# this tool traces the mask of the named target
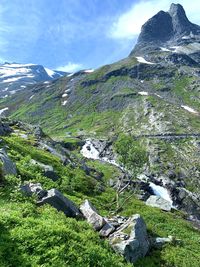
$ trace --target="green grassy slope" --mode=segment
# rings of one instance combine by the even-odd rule
[[[31,135],[27,141],[17,136],[12,135],[3,138],[1,146],[8,145],[8,154],[17,165],[18,171],[18,175],[15,177],[8,176],[1,179],[0,202],[0,266],[46,266],[79,266],[83,267],[94,266],[99,266],[103,267],[108,266],[132,266],[125,262],[122,257],[115,254],[109,246],[107,241],[100,238],[85,221],[68,218],[63,214],[59,212],[47,205],[41,207],[37,207],[34,198],[26,198],[19,193],[19,185],[27,181],[40,182],[45,189],[56,188],[78,205],[87,198],[93,203],[102,215],[108,216],[116,212],[115,195],[115,191],[108,186],[109,178],[114,179],[119,176],[119,170],[109,164],[88,160],[88,164],[103,172],[104,174],[103,180],[99,182],[87,175],[78,167],[63,166],[59,159],[48,152],[37,148],[35,138]],[[161,250],[152,250],[146,258],[137,262],[134,266],[147,266],[180,267],[199,266],[200,258],[199,247],[200,235],[199,231],[195,230],[188,222],[184,221],[184,215],[178,212],[168,213],[147,206],[142,202],[136,199],[132,192],[127,192],[122,194],[119,201],[121,208],[120,214],[128,216],[137,213],[141,214],[144,218],[147,225],[149,235],[165,237],[165,236],[172,235],[181,241],[174,244],[167,245]],[[45,177],[40,168],[30,164],[31,158],[46,164],[52,165],[61,178],[58,181],[54,182]]]

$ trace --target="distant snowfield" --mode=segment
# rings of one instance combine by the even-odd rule
[[[48,75],[49,75],[52,79],[55,74],[55,72],[54,71],[47,68],[44,68]]]
[[[198,112],[192,108],[184,105],[181,105],[182,108],[192,113],[197,114],[198,114]]]
[[[141,91],[137,93],[140,95],[147,96],[149,95],[149,93],[144,91]]]
[[[62,98],[64,98],[68,96],[67,92],[66,94],[65,92],[62,96]]]
[[[147,61],[142,57],[136,57],[138,62],[152,65],[154,64],[156,64],[148,61]]]
[[[52,79],[58,76],[56,75],[62,76],[62,74],[59,74],[52,70],[47,68],[43,68],[42,66],[34,64],[19,64],[13,63],[15,64],[0,64],[0,83],[10,83],[26,81],[29,85],[32,82],[28,80],[31,78],[32,79],[36,78],[38,79],[41,75],[42,79],[44,77],[48,81],[48,77]],[[34,82],[33,80],[34,84],[36,81]]]
[[[172,51],[166,48],[162,47],[160,47],[161,51],[166,52],[172,52]]]
[[[90,69],[83,71],[86,73],[90,73],[94,72],[94,69]]]
[[[30,70],[26,68],[23,67],[19,68],[15,68],[9,67],[11,68],[2,66],[0,68],[0,78],[4,78],[16,75],[26,74],[30,72]]]
[[[160,98],[164,98],[163,97],[156,93],[155,94],[156,96]]]
[[[17,81],[21,79],[23,77],[12,77],[14,78],[3,79],[5,80],[1,81],[1,83],[8,83]]]
[[[27,64],[21,64],[14,63],[10,64],[4,64],[4,66],[13,67],[22,67],[35,66],[36,64],[29,63]]]
[[[64,107],[67,103],[67,100],[66,100],[62,102],[62,104]]]
[[[0,109],[0,114],[1,116],[3,112],[9,109],[10,108],[6,107],[2,109]]]
[[[35,96],[33,95],[28,99],[30,100]]]

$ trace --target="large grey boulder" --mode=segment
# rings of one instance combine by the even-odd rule
[[[0,160],[2,163],[2,167],[3,175],[16,175],[17,173],[16,165],[12,161],[7,154],[5,149],[3,148],[1,149],[0,150]]]
[[[147,199],[146,204],[146,205],[159,208],[162,210],[167,211],[171,211],[172,206],[170,202],[159,196],[152,195]]]
[[[34,135],[39,139],[43,137],[45,137],[45,135],[41,127],[37,125],[35,126],[33,126]]]
[[[93,228],[98,231],[99,230],[106,224],[106,222],[104,218],[98,214],[97,210],[92,205],[88,200],[84,200],[86,201],[80,206],[80,209],[86,219],[87,219],[88,223],[92,224]]]
[[[9,123],[5,122],[1,119],[0,120],[0,134],[1,136],[5,135],[10,134],[13,130],[10,128]]]
[[[110,238],[110,243],[114,250],[118,253],[124,256],[126,260],[132,263],[136,262],[138,259],[144,257],[147,253],[149,249],[150,245],[147,234],[147,231],[145,223],[141,216],[138,214],[131,216],[124,224],[123,223],[117,231],[110,235],[109,240]]]
[[[41,185],[40,183],[30,183],[20,186],[20,190],[25,194],[28,196],[32,196],[34,193],[38,198],[39,199],[40,199],[44,197],[46,194],[47,196],[47,190],[44,190]]]
[[[64,212],[66,216],[71,217],[82,217],[82,214],[73,202],[64,196],[63,195],[63,194],[56,189],[50,189],[52,190],[48,190],[46,195],[37,202],[39,206],[40,205],[49,204],[58,210]]]
[[[44,176],[47,176],[45,177],[52,179],[50,180],[56,181],[60,178],[59,177],[51,165],[46,165],[33,159],[31,159],[30,162],[33,165],[39,166],[44,172]]]

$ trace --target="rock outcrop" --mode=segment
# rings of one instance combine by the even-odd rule
[[[40,183],[30,183],[20,186],[21,191],[26,195],[28,196],[32,196],[34,193],[38,198],[39,199],[40,199],[47,195],[47,190],[44,190],[41,185]]]
[[[49,204],[58,210],[64,212],[66,216],[71,217],[82,217],[82,214],[73,202],[64,196],[63,195],[63,194],[56,189],[50,189],[52,190],[48,190],[46,195],[43,197],[37,202],[39,206],[40,205]]]
[[[7,154],[5,148],[1,148],[3,149],[0,149],[0,160],[2,163],[2,167],[3,175],[16,175],[17,173],[16,165],[12,161]]]
[[[109,237],[110,243],[114,250],[118,253],[122,255],[126,258],[126,260],[132,263],[136,262],[139,258],[141,258],[145,256],[149,250],[150,246],[147,234],[147,231],[146,226],[144,221],[140,215],[136,214],[131,217],[123,224],[122,224],[120,228]]]
[[[53,167],[49,165],[46,165],[33,159],[31,159],[30,163],[33,165],[39,166],[44,172],[44,176],[47,176],[45,177],[52,179],[50,180],[56,181],[60,178],[59,177],[56,172],[55,172]]]
[[[88,200],[84,200],[86,201],[80,206],[80,209],[82,213],[87,220],[93,227],[96,230],[100,230],[106,223],[105,219],[101,216],[99,215],[97,211],[93,206]]]
[[[48,204],[60,211],[64,212],[66,216],[70,217],[74,217],[81,218],[83,217],[80,211],[73,202],[64,196],[61,192],[56,189],[44,190],[41,185],[40,183],[35,184],[33,183],[30,183],[20,186],[20,190],[24,193],[29,196],[31,196],[34,194],[36,195],[38,199],[37,204],[40,206],[46,204]]]
[[[170,202],[159,196],[152,195],[147,199],[146,204],[146,205],[159,208],[162,210],[167,211],[171,211],[171,209],[172,207]]]
[[[189,21],[183,8],[180,4],[172,4],[168,12],[160,11],[146,22],[143,26],[136,45],[130,55],[132,56],[139,55],[144,55],[150,52],[155,51],[159,51],[162,46],[166,47],[166,43],[172,47],[181,44],[187,44],[194,41],[196,37],[199,41],[200,33],[200,26],[194,24]]]
[[[11,133],[13,130],[10,128],[9,123],[8,124],[5,120],[4,122],[2,118],[0,121],[0,135],[3,136]]]

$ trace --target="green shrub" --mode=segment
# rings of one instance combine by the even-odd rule
[[[100,239],[98,235],[86,222],[68,218],[63,213],[59,213],[54,209],[48,206],[37,209],[37,213],[28,213],[23,211],[28,209],[32,210],[30,204],[25,203],[20,208],[14,205],[7,205],[7,211],[1,211],[0,218],[0,267],[17,266],[35,266],[33,267],[40,266],[46,267],[51,266],[57,266],[61,267],[67,266],[76,267],[74,266],[87,267],[89,266],[94,267],[108,267],[112,266],[115,267],[132,266],[123,262],[123,258],[115,254],[110,248],[107,242]]]
[[[126,134],[120,134],[118,138],[114,145],[114,147],[116,152],[119,156],[118,158],[122,165],[132,171],[133,171],[135,175],[141,167],[146,163],[148,159],[146,151],[139,141],[130,136],[124,135]]]

